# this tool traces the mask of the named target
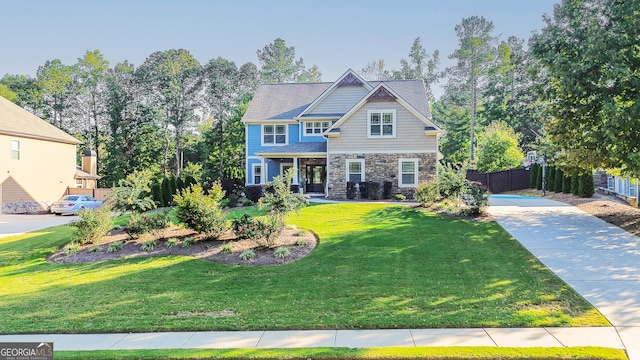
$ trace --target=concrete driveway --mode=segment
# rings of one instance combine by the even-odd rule
[[[77,219],[77,216],[58,216],[51,214],[34,215],[30,214],[18,215],[0,214],[0,238],[21,234],[54,226],[65,224]]]
[[[632,359],[640,359],[640,286],[640,238],[588,214],[577,208],[566,204],[540,198],[504,195],[492,195],[488,210],[496,219],[499,224],[548,267],[598,309],[617,329]]]

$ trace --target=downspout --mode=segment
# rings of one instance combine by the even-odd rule
[[[322,135],[324,139],[325,138],[327,146],[326,157],[326,163],[325,170],[326,168],[325,189],[325,198],[328,198],[328,191],[330,175],[329,156],[330,153],[329,148],[329,143],[328,136]]]
[[[249,124],[245,123],[245,160],[244,158],[245,166],[245,186],[250,184],[249,183],[249,164],[248,159],[249,153],[248,132],[248,125]]]

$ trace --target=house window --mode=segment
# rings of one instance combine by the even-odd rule
[[[322,122],[306,122],[304,123],[305,129],[305,135],[308,136],[319,136],[331,126],[332,122],[326,121]]]
[[[399,159],[399,180],[398,187],[413,187],[417,186],[418,182],[418,159]]]
[[[254,164],[252,174],[253,172],[253,184],[261,184],[262,182],[262,166],[258,164]]]
[[[287,125],[263,125],[263,135],[262,139],[263,141],[263,145],[282,145],[287,143]]]
[[[289,169],[293,168],[293,163],[281,163],[280,166],[280,174],[282,175],[286,174],[286,173]]]
[[[358,159],[356,160],[347,160],[346,165],[346,180],[349,182],[365,182],[365,159]]]
[[[367,112],[368,120],[368,137],[395,137],[396,119],[396,110],[387,110],[373,111],[371,110]]]
[[[629,196],[632,197],[637,197],[637,179],[634,178],[629,180]]]
[[[20,141],[16,140],[12,140],[11,143],[11,159],[14,160],[20,160]]]
[[[607,182],[607,186],[608,190],[613,191],[615,190],[615,178],[612,176],[608,176]]]

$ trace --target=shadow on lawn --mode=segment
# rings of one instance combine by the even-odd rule
[[[14,263],[6,274],[0,267],[0,287],[18,286],[0,296],[0,318],[4,319],[2,327],[4,333],[65,332],[117,332],[140,331],[385,328],[466,327],[493,326],[565,326],[584,316],[592,321],[589,325],[602,325],[591,314],[592,308],[543,267],[495,224],[453,220],[406,207],[338,204],[308,207],[288,220],[311,229],[320,236],[319,246],[307,257],[291,264],[267,267],[228,266],[184,257],[166,257],[123,260],[77,265],[61,265],[42,262],[36,265]]]

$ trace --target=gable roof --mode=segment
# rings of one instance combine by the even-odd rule
[[[0,96],[0,134],[58,142],[72,144],[81,144],[82,142],[58,128],[52,125],[10,101]]]
[[[243,122],[249,121],[272,120],[292,120],[297,116],[328,88],[330,87],[332,83],[285,83],[281,84],[263,84],[257,90],[243,117]]]
[[[429,131],[442,132],[431,120],[431,115],[421,80],[404,80],[402,81],[393,81],[396,85],[392,88],[392,82],[378,82],[377,86],[365,96],[346,113],[325,131],[325,135],[335,130],[368,101],[382,101],[394,100],[416,116],[421,121],[425,124],[425,132],[429,127]],[[400,95],[404,94],[406,98]],[[423,100],[419,94],[422,94]]]
[[[356,74],[353,70],[349,69],[336,82],[312,83],[263,84],[257,90],[243,117],[243,122],[273,120],[290,120],[297,119],[306,114],[325,99],[337,88],[341,86],[363,86],[369,91],[384,83],[386,89],[391,90],[395,96],[413,109],[419,114],[430,121],[432,117],[429,107],[423,82],[418,80],[367,81]],[[320,114],[324,116],[339,118],[345,114]],[[361,101],[373,95],[369,92]]]

